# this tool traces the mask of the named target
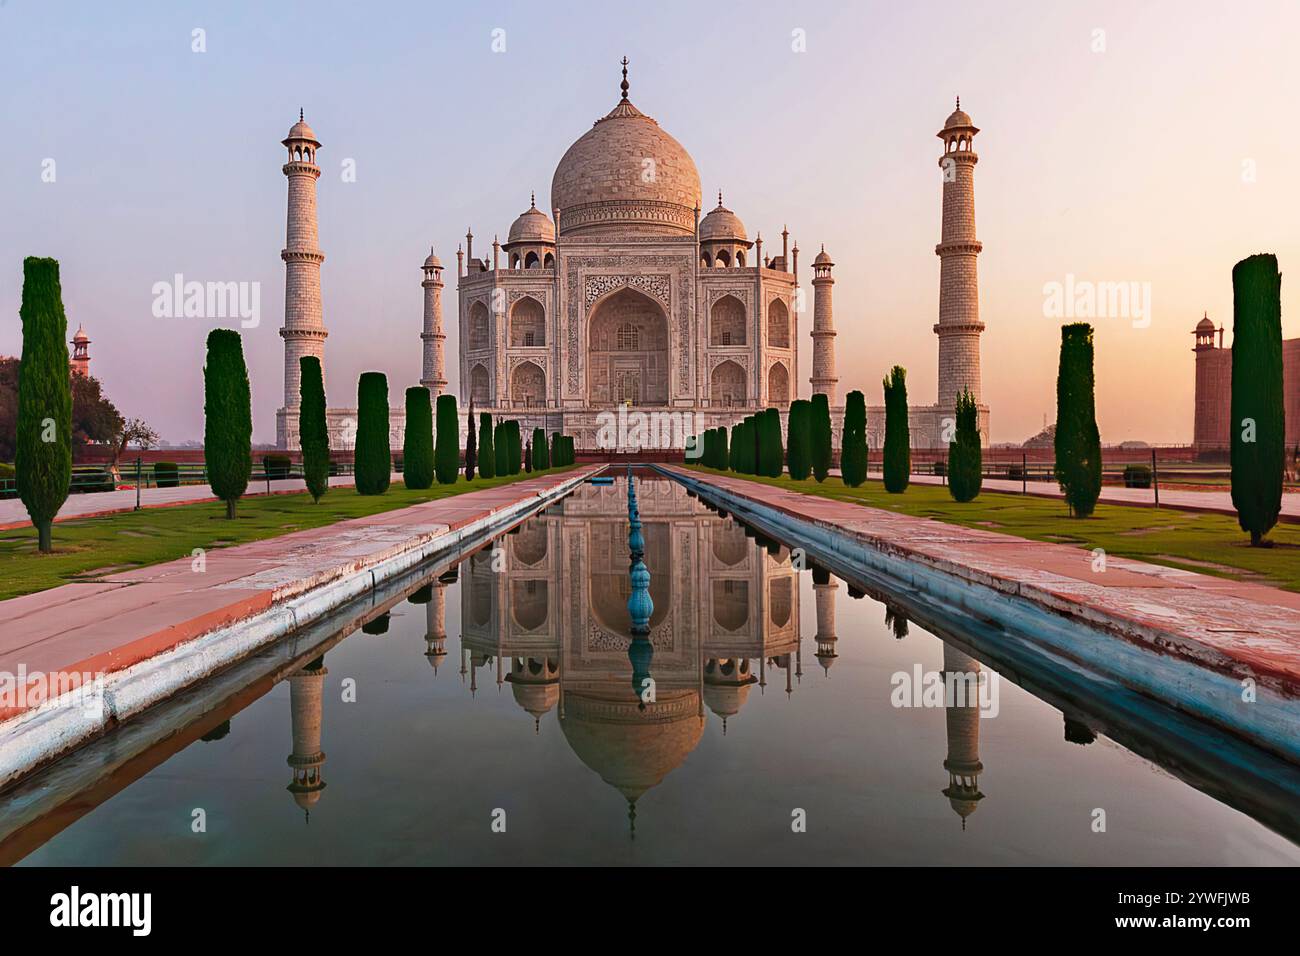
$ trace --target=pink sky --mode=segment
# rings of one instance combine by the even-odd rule
[[[0,353],[18,353],[21,258],[32,253],[60,258],[71,329],[82,321],[92,336],[92,369],[124,412],[145,417],[173,442],[202,435],[201,364],[208,321],[153,318],[151,287],[181,272],[187,279],[261,282],[262,325],[246,332],[258,441],[272,441],[280,381],[285,189],[280,141],[302,105],[321,140],[320,218],[330,403],[349,406],[361,370],[387,371],[394,400],[419,377],[420,264],[432,242],[448,266],[468,224],[485,249],[537,191],[542,205],[558,158],[618,98],[617,58],[631,57],[632,99],[692,151],[706,197],[724,188],[727,203],[772,250],[787,222],[808,263],[823,241],[834,258],[840,382],[879,402],[881,375],[894,362],[908,366],[912,401],[929,404],[935,396],[940,182],[938,129],[957,95],[982,131],[976,140],[984,379],[994,441],[1022,441],[1053,415],[1059,321],[1044,316],[1044,283],[1063,280],[1150,283],[1153,311],[1149,328],[1118,318],[1096,319],[1098,411],[1104,441],[1186,442],[1192,434],[1192,328],[1203,312],[1230,324],[1232,264],[1255,251],[1276,252],[1284,274],[1300,257],[1300,186],[1292,172],[1300,131],[1292,120],[1300,70],[1293,48],[1300,18],[1293,3],[999,3],[967,5],[666,4],[553,8],[536,4],[447,12],[412,3],[382,11],[322,2],[309,19],[247,4],[157,5],[152,11],[9,4],[0,13],[0,104],[7,129],[0,165],[8,199],[0,256]],[[1283,334],[1299,336],[1297,286],[1283,275]],[[810,315],[803,316],[799,389],[808,393]],[[455,309],[447,309],[449,369],[455,387]],[[341,182],[340,163],[356,160],[357,182]],[[492,53],[492,30],[506,30],[507,52]],[[793,30],[806,30],[807,53],[791,51]],[[191,51],[194,28],[206,30],[206,53]],[[57,161],[57,181],[42,182],[43,161]]]

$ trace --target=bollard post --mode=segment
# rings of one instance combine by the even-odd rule
[[[135,481],[136,491],[136,496],[135,511],[141,510],[141,492],[142,470],[142,460],[139,456],[135,459],[136,473]]]
[[[1159,491],[1157,461],[1157,454],[1154,447],[1151,452],[1152,472],[1152,482],[1154,493],[1154,504],[1157,509],[1159,506]]]
[[[1022,452],[1022,495],[1027,493],[1027,453]]]

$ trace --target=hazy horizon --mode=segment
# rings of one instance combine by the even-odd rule
[[[1300,238],[1284,211],[1297,208],[1300,187],[1286,174],[1300,131],[1284,120],[1300,69],[1290,48],[1300,17],[1294,4],[1158,3],[911,5],[754,4],[709,10],[675,2],[643,7],[499,5],[483,9],[321,3],[306,9],[219,4],[43,5],[0,2],[0,99],[8,128],[0,172],[11,186],[0,256],[0,354],[19,354],[22,259],[29,254],[59,258],[70,333],[83,323],[93,341],[91,369],[123,414],[145,418],[172,443],[201,438],[203,344],[214,320],[153,317],[154,285],[181,273],[186,280],[260,283],[260,325],[243,331],[253,389],[255,441],[271,443],[281,392],[286,187],[281,142],[301,107],[322,142],[318,193],[329,404],[352,406],[360,371],[386,371],[393,405],[420,376],[421,263],[433,244],[446,267],[444,309],[450,389],[459,390],[454,251],[470,226],[481,257],[536,194],[547,204],[553,168],[569,145],[618,100],[619,57],[630,57],[631,100],[687,147],[700,171],[706,212],[722,188],[727,204],[772,253],[785,223],[801,248],[800,278],[811,303],[811,259],[823,242],[835,261],[835,318],[841,391],[859,387],[875,405],[886,368],[905,364],[913,404],[931,404],[935,397],[941,144],[935,135],[958,95],[982,132],[975,139],[984,397],[991,409],[991,442],[1023,441],[1052,418],[1060,320],[1044,314],[1047,283],[1136,283],[1151,290],[1151,322],[1097,317],[1097,408],[1103,441],[1189,442],[1192,434],[1192,329],[1203,313],[1231,330],[1231,266],[1252,252],[1276,252],[1283,272],[1300,257]],[[809,394],[811,310],[800,316],[798,394]],[[1297,290],[1283,278],[1283,335],[1300,336]],[[791,49],[794,30],[806,31],[806,53]],[[206,52],[192,52],[194,29],[203,29]],[[493,52],[494,30],[504,30],[505,52]]]

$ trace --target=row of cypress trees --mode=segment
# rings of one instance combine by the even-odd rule
[[[251,472],[251,398],[239,332],[229,329],[216,329],[209,334],[205,382],[205,457],[213,492],[227,504],[227,517],[234,517],[236,503],[246,490]],[[403,479],[407,488],[422,489],[456,482],[461,468],[457,403],[454,395],[438,395],[436,409],[427,388],[415,385],[405,391],[406,424],[403,447]],[[390,486],[393,462],[389,440],[388,384],[384,373],[366,371],[358,380],[358,423],[354,453],[356,490],[363,495],[383,494]],[[552,455],[547,452],[542,430],[536,428],[526,456],[520,447],[520,426],[516,420],[492,424],[491,416],[483,413],[476,436],[472,413],[465,457],[465,480],[472,480],[477,465],[483,478],[518,474],[527,458],[528,470],[551,467]],[[315,502],[327,491],[330,462],[323,375],[318,357],[300,357],[300,432],[304,479]],[[541,449],[540,463],[533,458],[532,443]]]

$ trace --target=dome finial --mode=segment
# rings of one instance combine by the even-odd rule
[[[535,202],[535,190],[530,192],[530,208],[536,209]]]
[[[629,62],[627,57],[625,55],[622,60],[622,81],[620,85],[621,91],[621,98],[624,102],[628,100],[629,83],[627,78],[628,72],[627,67]]]
[[[721,189],[719,189],[718,196],[718,204],[720,208],[723,206],[723,194]]]
[[[300,122],[304,121],[304,111],[302,107],[300,107]]]
[[[956,109],[960,111],[960,97],[958,94],[956,97]]]

